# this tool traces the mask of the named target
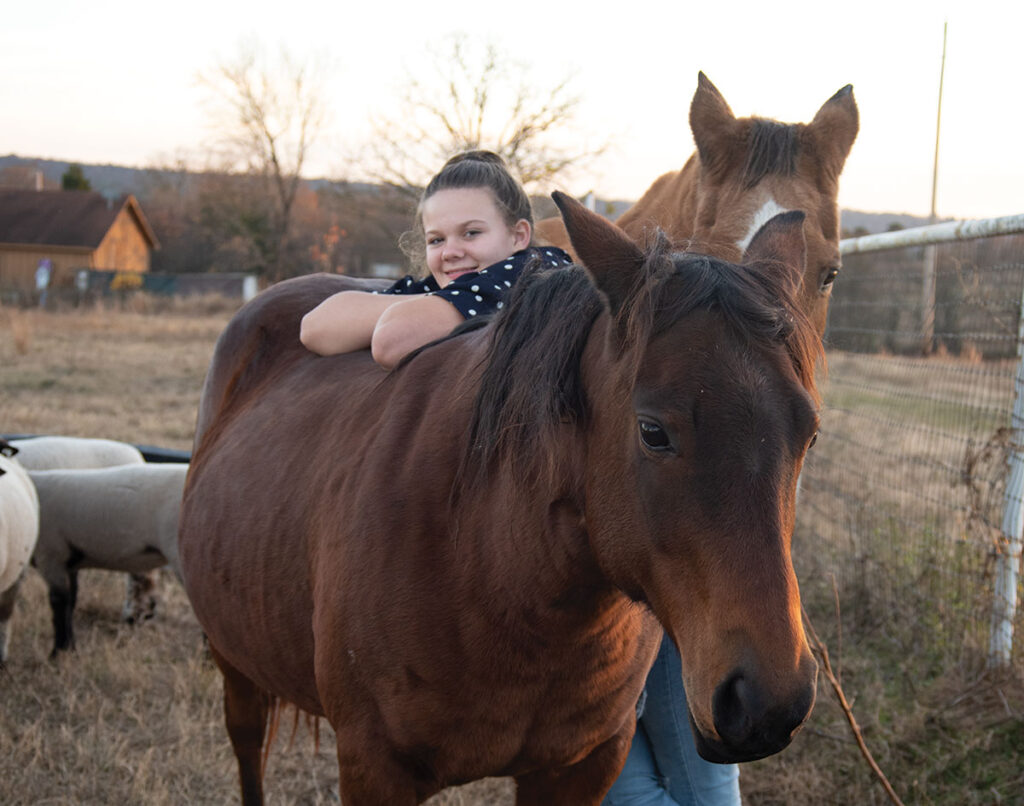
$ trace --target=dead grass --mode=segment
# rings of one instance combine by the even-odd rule
[[[17,310],[3,310],[2,313],[6,320],[6,324],[10,331],[12,338],[11,342],[16,353],[23,356],[27,354],[32,343],[34,313]]]
[[[133,630],[118,620],[124,582],[120,574],[82,572],[76,623],[78,653],[55,663],[46,659],[53,639],[45,588],[34,572],[27,580],[16,613],[8,669],[0,674],[0,803],[10,806],[50,804],[237,804],[235,765],[222,724],[219,675],[206,656],[200,632],[181,587],[169,576],[164,581],[165,602],[156,619]],[[188,450],[201,382],[216,339],[231,311],[183,307],[159,312],[115,307],[57,313],[0,311],[0,432],[66,434],[115,438]],[[1024,804],[1024,780],[1019,762],[1024,755],[1024,688],[1019,677],[981,679],[960,666],[924,676],[891,636],[858,642],[857,654],[842,654],[828,597],[807,603],[820,633],[827,643],[872,753],[908,805]],[[822,685],[811,721],[786,752],[743,768],[741,782],[747,804],[883,804],[884,795],[860,757],[830,691]],[[290,746],[291,721],[284,717],[266,777],[269,803],[337,804],[337,774],[329,726],[321,725],[320,750],[302,721]],[[440,793],[431,806],[511,806],[514,798],[509,780],[493,779]]]
[[[211,315],[185,312],[156,315],[99,308],[91,308],[62,313],[35,311],[7,311],[0,323],[0,363],[3,385],[3,406],[0,410],[0,431],[8,433],[38,433],[111,438],[178,449],[190,449],[200,387],[217,337],[231,315],[227,311]],[[19,351],[18,329],[31,331],[30,347]]]

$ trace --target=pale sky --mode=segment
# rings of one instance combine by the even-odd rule
[[[389,112],[402,76],[426,57],[426,46],[455,31],[488,40],[554,80],[576,71],[573,87],[581,97],[576,130],[611,143],[607,156],[564,189],[579,196],[592,189],[604,198],[636,199],[659,174],[681,167],[694,148],[686,119],[699,69],[707,73],[739,116],[754,115],[805,123],[834,92],[851,82],[860,111],[861,131],[841,179],[840,206],[857,210],[927,215],[930,207],[943,23],[949,24],[942,116],[937,211],[940,217],[974,218],[1024,213],[1024,3],[988,0],[915,2],[809,2],[749,4],[638,0],[610,5],[527,0],[520,2],[351,2],[182,0],[142,5],[121,0],[6,2],[0,16],[0,154],[139,166],[165,162],[176,153],[194,151],[211,136],[196,74],[235,53],[244,38],[293,51],[329,54],[334,63],[326,96],[334,119],[310,165],[309,176],[338,176],[345,153],[358,145],[370,116]]]

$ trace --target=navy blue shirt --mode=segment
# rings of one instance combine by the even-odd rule
[[[442,289],[432,275],[422,278],[404,277],[388,288],[376,293],[387,294],[430,294],[438,296],[450,302],[466,320],[475,316],[494,313],[504,307],[504,298],[527,264],[535,257],[551,267],[571,265],[572,261],[566,252],[556,247],[529,247],[519,251],[507,258],[477,272],[469,272],[458,277]]]

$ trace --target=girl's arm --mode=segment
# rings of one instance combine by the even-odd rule
[[[402,301],[403,297],[391,295],[376,295],[361,291],[342,291],[327,298],[303,317],[300,326],[300,340],[306,348],[321,355],[330,355],[358,350],[369,347],[374,329],[378,320],[387,308]]]
[[[445,336],[465,319],[449,301],[428,294],[405,299],[387,309],[379,318],[372,334],[371,349],[374,360],[384,368],[391,369],[409,352],[434,340]]]
[[[451,304],[443,299],[427,295],[375,295],[360,291],[343,291],[329,297],[302,318],[299,340],[310,350],[321,355],[349,352],[370,347],[375,361],[389,370],[410,351],[450,332],[464,318]]]

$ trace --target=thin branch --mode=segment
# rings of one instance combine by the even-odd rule
[[[832,669],[827,648],[818,636],[805,609],[801,608],[806,631],[814,649],[821,661],[821,666],[824,673],[835,693],[863,757],[884,788],[892,803],[898,806],[905,806],[874,759],[865,742],[861,731],[839,681]]]

